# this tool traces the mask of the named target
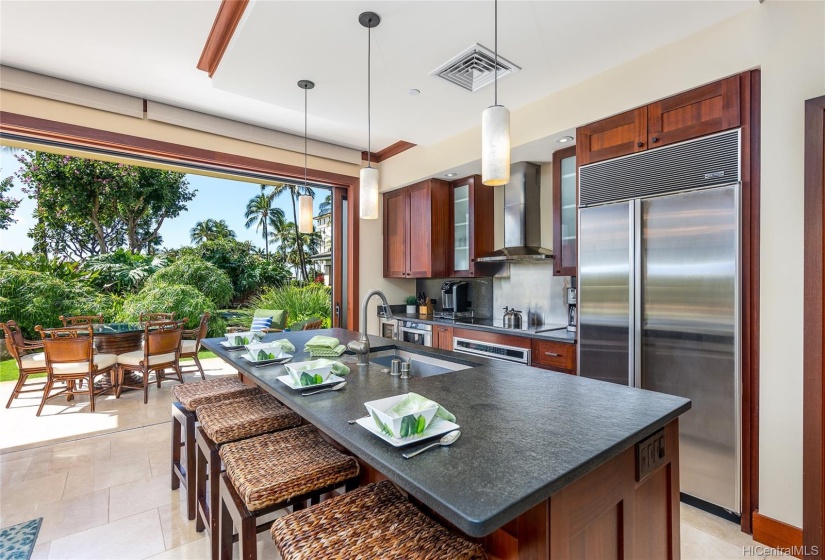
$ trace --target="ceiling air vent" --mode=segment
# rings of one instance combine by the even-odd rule
[[[469,91],[474,92],[494,81],[495,57],[494,52],[479,44],[474,44],[430,73]],[[517,72],[521,68],[498,55],[498,78]]]

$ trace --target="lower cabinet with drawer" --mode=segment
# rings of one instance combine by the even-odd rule
[[[548,340],[532,339],[532,366],[545,369],[550,369],[576,375],[576,345]]]

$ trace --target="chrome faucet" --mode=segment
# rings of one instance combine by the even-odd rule
[[[367,307],[369,302],[372,297],[377,295],[382,300],[382,304],[379,315],[383,318],[393,320],[393,316],[387,300],[383,292],[377,289],[373,289],[368,292],[363,299],[360,320],[361,327],[360,336],[357,341],[351,341],[347,344],[347,348],[358,356],[358,366],[367,366],[369,363],[370,343],[367,335]]]

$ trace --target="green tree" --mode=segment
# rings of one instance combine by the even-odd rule
[[[271,219],[283,219],[284,213],[282,209],[272,206],[274,197],[274,191],[268,195],[265,191],[265,186],[261,184],[261,190],[260,194],[254,197],[248,202],[245,213],[246,222],[245,227],[250,228],[254,225],[257,233],[262,230],[262,235],[264,239],[266,257],[269,258],[269,243],[268,226]]]
[[[18,175],[23,182],[25,192],[38,203],[35,215],[38,224],[29,232],[38,251],[82,259],[91,255],[104,254],[124,245],[133,253],[152,250],[160,244],[160,229],[166,219],[174,218],[186,209],[186,203],[194,198],[195,192],[191,190],[184,174],[166,171],[40,152],[28,151],[18,158],[22,165]]]
[[[273,186],[272,195],[273,199],[288,193],[290,198],[293,216],[293,226],[295,235],[293,241],[300,239],[300,234],[298,228],[297,203],[296,205],[297,197],[303,195],[310,196],[314,196],[314,189],[293,184],[280,183]],[[308,279],[308,274],[304,252],[303,243],[293,243],[297,249],[300,271],[304,280]]]
[[[90,257],[82,263],[81,269],[90,273],[89,282],[95,288],[105,292],[121,294],[138,291],[150,275],[167,266],[168,262],[165,257],[154,255],[146,255],[134,254],[127,250],[120,248],[110,253]]]
[[[331,190],[325,197],[323,201],[320,203],[318,211],[319,211],[319,215],[327,214],[331,212],[332,196]]]
[[[20,204],[20,199],[11,198],[5,194],[12,188],[12,177],[10,176],[0,181],[0,230],[6,230],[12,223],[16,222],[13,216]]]
[[[199,244],[209,240],[224,238],[235,239],[236,235],[234,231],[230,229],[226,221],[209,218],[204,221],[198,221],[190,231],[190,238],[192,243]]]
[[[303,280],[307,281],[312,277],[306,265],[306,255],[311,255],[317,253],[321,244],[321,235],[317,231],[310,234],[296,234],[297,229],[292,222],[284,221],[276,226],[270,235],[272,240],[278,243],[278,255],[296,271],[296,278],[299,271]]]

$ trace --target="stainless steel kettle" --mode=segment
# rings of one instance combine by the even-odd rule
[[[521,329],[522,323],[522,312],[514,309],[515,308],[510,309],[506,305],[504,309],[505,313],[503,319],[503,327],[510,329]]]

